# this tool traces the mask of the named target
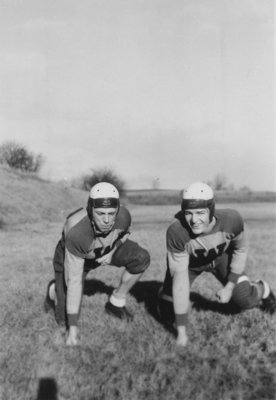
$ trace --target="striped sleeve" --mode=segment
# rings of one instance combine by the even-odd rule
[[[181,272],[187,270],[188,270],[189,260],[189,254],[185,251],[181,253],[173,253],[169,251],[168,254],[168,263],[170,271],[172,276],[177,272]]]
[[[65,279],[67,287],[67,313],[69,326],[73,325],[77,325],[79,315],[82,293],[82,280],[84,261],[82,258],[76,256],[71,253],[66,249],[65,252],[65,260],[64,264],[65,268]]]
[[[228,276],[228,280],[234,283],[236,283],[239,277],[244,271],[246,267],[247,253],[247,246],[246,239],[244,231],[243,231],[233,239],[231,243],[232,249],[233,250],[232,254],[232,258],[230,266],[230,272]]]

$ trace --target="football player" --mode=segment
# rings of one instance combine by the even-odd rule
[[[166,323],[174,325],[177,331],[177,345],[186,346],[188,340],[186,328],[189,303],[190,288],[195,278],[205,271],[210,272],[224,285],[216,294],[218,302],[225,303],[232,302],[238,309],[242,310],[260,306],[266,311],[272,314],[276,311],[276,297],[266,281],[262,280],[251,282],[245,272],[247,253],[247,246],[243,220],[238,212],[232,209],[216,210],[213,190],[206,184],[196,181],[184,190],[180,213],[176,213],[175,220],[169,227],[166,234],[167,252],[167,269],[164,282],[159,294],[158,306],[160,315]]]
[[[119,194],[115,186],[109,183],[101,182],[91,188],[86,209],[80,208],[69,215],[66,219],[61,238],[56,247],[53,262],[55,279],[48,284],[46,297],[44,305],[46,312],[53,308],[55,312],[55,317],[58,324],[68,326],[68,335],[66,345],[75,345],[79,343],[78,324],[85,277],[89,271],[104,265],[110,265],[125,268],[122,274],[120,283],[110,296],[105,306],[106,312],[121,319],[131,320],[132,316],[125,306],[127,294],[150,264],[150,257],[148,251],[139,246],[136,242],[129,240],[131,217],[129,212],[124,206],[120,205]]]

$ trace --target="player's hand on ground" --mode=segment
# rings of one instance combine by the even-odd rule
[[[177,337],[176,342],[177,346],[182,347],[186,347],[186,346],[188,342],[188,337],[187,335],[185,326],[181,326],[177,328]]]
[[[216,296],[219,302],[222,303],[228,303],[230,300],[232,296],[232,290],[226,287],[225,287],[221,289],[216,293]]]
[[[66,345],[70,346],[74,346],[79,344],[79,335],[78,328],[75,326],[70,326],[67,339],[66,341]]]

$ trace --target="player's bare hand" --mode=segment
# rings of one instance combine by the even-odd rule
[[[187,335],[185,326],[181,326],[177,328],[177,337],[176,342],[177,346],[182,347],[186,347],[186,346],[188,342],[188,337]]]
[[[216,296],[219,302],[222,303],[228,303],[230,300],[232,296],[232,290],[226,287],[225,287],[221,289],[216,293]]]
[[[66,345],[69,346],[75,346],[79,344],[79,335],[78,328],[75,326],[70,326],[67,339],[66,341]]]

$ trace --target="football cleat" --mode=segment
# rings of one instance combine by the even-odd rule
[[[118,318],[122,320],[131,321],[133,320],[133,315],[125,308],[127,307],[119,307],[115,306],[109,301],[108,301],[105,306],[105,311],[109,314]]]
[[[55,284],[55,280],[51,280],[53,281],[50,281],[47,287],[46,298],[45,296],[44,305],[44,310],[47,314],[50,310],[55,310],[55,304],[54,300],[51,299],[49,293],[50,289],[53,284]]]
[[[270,290],[269,295],[265,298],[262,301],[262,309],[267,312],[271,314],[272,316],[276,310],[276,297],[274,293],[273,293],[271,289]]]
[[[44,311],[47,313],[52,310],[54,311],[55,319],[57,323],[60,327],[64,327],[67,326],[66,319],[66,315],[65,308],[60,306],[56,305],[54,300],[50,297],[50,292],[52,288],[52,284],[53,286],[55,284],[55,280],[51,280],[53,281],[50,281],[47,287],[46,298],[45,296],[44,307]]]

